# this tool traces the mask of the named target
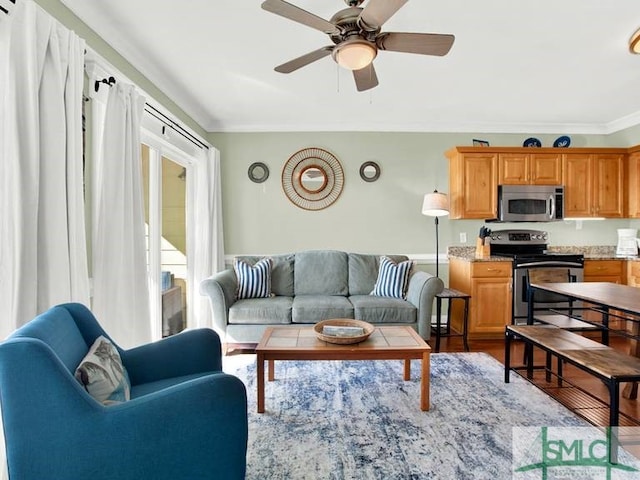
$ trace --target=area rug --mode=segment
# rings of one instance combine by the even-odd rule
[[[225,371],[239,376],[248,388],[249,440],[247,456],[247,480],[284,479],[290,480],[395,479],[512,479],[512,427],[584,427],[588,424],[532,385],[512,373],[510,384],[504,384],[504,367],[490,355],[482,353],[440,353],[431,355],[431,409],[425,413],[419,409],[420,362],[412,361],[412,379],[406,382],[402,379],[403,365],[402,361],[276,361],[275,381],[266,383],[265,414],[256,414],[256,380],[255,355],[225,357]]]

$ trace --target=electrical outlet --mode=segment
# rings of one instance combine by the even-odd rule
[[[465,232],[461,232],[460,235],[460,243],[467,243],[467,233]]]

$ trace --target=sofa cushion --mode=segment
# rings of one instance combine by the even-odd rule
[[[415,323],[417,320],[417,308],[409,302],[402,299],[369,295],[356,295],[348,298],[354,307],[354,318],[372,323]]]
[[[354,312],[353,306],[346,297],[327,295],[296,295],[293,301],[292,318],[293,323],[316,323],[322,320],[336,318],[353,318]]]
[[[383,296],[397,298],[405,298],[406,291],[408,284],[409,278],[414,261],[406,261],[398,263],[392,261],[389,257],[381,256],[377,280],[373,290],[371,294],[377,296]]]
[[[274,255],[270,256],[272,261],[271,278],[271,291],[274,295],[281,296],[288,296],[290,297],[294,295],[294,254],[284,254],[282,255]],[[264,257],[256,256],[239,256],[235,258],[241,260],[253,266]]]
[[[100,402],[106,404],[122,402],[130,399],[130,381],[117,349],[105,336],[99,336],[91,347],[89,351],[75,371],[75,376],[90,395]]]
[[[349,295],[368,295],[373,291],[378,275],[380,261],[381,255],[349,253],[348,255],[349,275]],[[386,255],[396,263],[408,260],[408,257],[403,255]]]
[[[300,252],[295,254],[294,283],[296,296],[301,295],[337,295],[346,296],[348,292],[348,257],[346,252],[326,250]]]
[[[292,304],[293,300],[291,297],[277,296],[276,297],[266,298],[244,299],[236,301],[229,310],[229,324],[287,324],[292,322]]]
[[[259,298],[267,298],[271,296],[271,258],[264,258],[252,265],[236,258],[234,265],[234,269],[237,280],[237,290],[236,299]]]

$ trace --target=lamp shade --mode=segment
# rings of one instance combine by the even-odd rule
[[[341,43],[334,48],[332,52],[333,58],[340,66],[349,70],[359,70],[368,66],[377,55],[377,48],[371,43],[361,39],[350,39]]]
[[[425,194],[424,197],[422,209],[422,214],[429,216],[445,216],[449,214],[449,204],[447,195],[436,191],[432,193]]]

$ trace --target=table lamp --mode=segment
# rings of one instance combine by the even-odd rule
[[[436,243],[436,277],[439,277],[439,236],[438,227],[439,223],[438,216],[445,216],[449,214],[449,203],[446,194],[441,193],[434,189],[433,193],[429,193],[424,195],[422,210],[423,215],[435,217]]]

